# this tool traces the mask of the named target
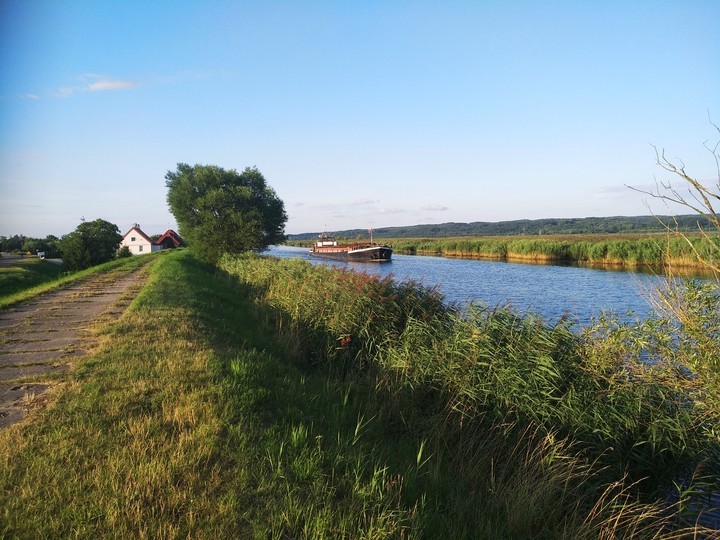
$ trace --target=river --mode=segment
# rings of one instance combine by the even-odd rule
[[[540,314],[548,323],[554,323],[567,314],[581,326],[585,326],[604,311],[612,311],[626,321],[645,318],[652,310],[649,300],[649,292],[659,284],[659,278],[651,274],[630,271],[610,270],[571,266],[545,265],[394,254],[392,262],[372,263],[330,261],[309,256],[309,249],[286,246],[273,246],[265,253],[280,258],[304,258],[315,264],[328,264],[383,276],[391,275],[398,280],[414,280],[430,287],[437,287],[449,303],[462,304],[475,302],[494,307],[508,304],[520,312],[531,311]]]

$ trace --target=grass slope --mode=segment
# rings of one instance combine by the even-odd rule
[[[136,269],[148,263],[154,259],[155,255],[146,255],[141,257],[121,258],[77,272],[65,273],[61,271],[62,266],[39,259],[21,259],[11,265],[0,266],[0,309],[35,297],[46,292],[63,287],[76,281],[85,279],[94,275]]]
[[[62,271],[62,266],[42,259],[34,258],[25,258],[10,261],[6,260],[0,266],[0,295],[4,296],[9,295],[58,278]]]

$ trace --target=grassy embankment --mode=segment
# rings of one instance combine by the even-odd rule
[[[689,500],[685,498],[668,511],[652,495],[717,445],[718,409],[716,371],[703,369],[701,350],[696,378],[683,377],[670,358],[650,365],[635,360],[638,351],[630,329],[602,332],[602,339],[579,338],[563,324],[550,329],[537,320],[502,311],[480,311],[460,320],[432,293],[420,287],[307,265],[301,261],[246,257],[225,259],[222,273],[198,263],[186,251],[161,256],[152,266],[149,283],[119,322],[107,330],[101,349],[74,371],[58,401],[29,421],[0,432],[0,534],[8,536],[99,536],[309,538],[521,538],[674,537]],[[695,484],[681,488],[690,495],[703,475],[697,471]]]
[[[542,263],[574,263],[601,266],[661,268],[665,266],[671,266],[676,269],[685,268],[701,268],[697,254],[708,261],[716,258],[720,244],[720,236],[705,238],[698,236],[689,236],[689,241],[683,238],[664,235],[612,234],[614,235],[510,236],[396,239],[386,238],[376,240],[391,245],[396,253],[416,255],[437,255],[451,257]],[[294,245],[309,246],[311,242],[290,242]]]
[[[62,266],[39,258],[26,258],[12,260],[10,265],[8,260],[4,260],[4,263],[0,265],[0,294],[7,296],[15,293],[19,291],[24,291],[40,284],[58,279],[62,271]]]
[[[0,265],[0,309],[31,298],[38,295],[67,285],[76,281],[86,279],[94,274],[111,272],[117,269],[126,269],[137,268],[148,262],[148,259],[140,258],[127,258],[119,259],[78,272],[68,273],[62,271],[62,265],[55,264],[48,261],[36,258],[14,260],[12,265]]]

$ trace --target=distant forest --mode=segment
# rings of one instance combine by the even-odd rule
[[[680,230],[688,232],[697,231],[699,226],[707,227],[707,220],[697,215],[683,215],[679,216],[629,216],[520,220],[495,222],[486,222],[427,224],[401,227],[388,227],[373,229],[373,238],[434,238],[468,236],[548,235],[583,234],[660,233],[666,230],[661,222],[675,226],[675,221]],[[340,231],[325,231],[339,237],[349,238],[368,237],[368,229],[352,229]],[[320,231],[316,232],[288,235],[288,241],[308,240],[316,238]]]

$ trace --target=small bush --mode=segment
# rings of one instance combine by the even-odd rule
[[[124,258],[131,257],[132,255],[128,246],[123,246],[118,250],[117,254],[117,258]]]

